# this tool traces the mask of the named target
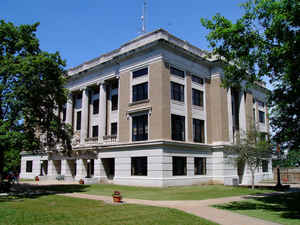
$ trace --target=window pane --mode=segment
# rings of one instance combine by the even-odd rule
[[[173,176],[187,175],[185,174],[187,174],[186,167],[186,157],[172,157]]]
[[[132,139],[133,141],[137,141],[148,140],[148,115],[143,115],[139,116],[136,116],[132,117]]]
[[[81,111],[79,111],[77,112],[76,125],[76,130],[81,130]]]
[[[177,76],[184,78],[184,71],[178,69],[173,67],[170,67],[170,73]]]
[[[193,120],[193,136],[194,142],[204,143],[205,141],[204,124],[204,120],[194,119]]]
[[[185,117],[183,116],[173,115],[172,113],[171,117],[171,121],[172,137],[173,140],[184,141],[185,141]]]
[[[263,160],[262,163],[262,172],[268,172],[268,161],[267,160]]]
[[[195,175],[206,175],[206,158],[199,157],[195,157],[194,160],[194,167]]]
[[[98,126],[93,126],[92,129],[92,137],[98,137]]]
[[[133,91],[132,100],[134,102],[136,101],[148,99],[148,82],[143,83],[138,85],[134,85],[133,87]]]
[[[99,112],[99,99],[95,99],[93,102],[93,114],[98,114]]]
[[[192,90],[192,104],[195,105],[203,107],[203,92],[199,90],[193,89]]]
[[[26,161],[26,171],[27,173],[31,173],[32,171],[32,163],[33,163],[31,159],[30,161]]]
[[[261,123],[265,123],[265,113],[261,111],[259,111],[259,122]]]
[[[80,93],[76,95],[75,100],[75,109],[81,109],[82,105],[82,93]]]
[[[180,84],[173,82],[171,82],[171,99],[178,101],[184,102],[184,86]]]
[[[132,157],[131,160],[131,176],[147,176],[147,157]]]
[[[117,135],[117,123],[111,123],[111,135]]]
[[[111,107],[112,112],[113,111],[118,109],[118,95],[113,95],[111,101],[112,106]]]
[[[133,77],[134,78],[146,75],[148,74],[148,68],[145,68],[135,71],[132,73]]]
[[[196,76],[192,75],[192,81],[199,84],[203,85],[204,81],[203,83],[203,79]]]

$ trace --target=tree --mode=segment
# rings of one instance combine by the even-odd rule
[[[213,55],[217,55],[217,59],[223,61],[225,74],[223,81],[223,86],[227,87],[240,86],[241,81],[246,81],[246,88],[255,85],[255,82],[264,79],[268,79],[273,88],[268,99],[269,105],[272,109],[270,121],[275,132],[274,139],[277,143],[287,143],[291,149],[300,151],[300,70],[300,5],[299,0],[251,0],[242,5],[245,11],[243,16],[234,23],[219,14],[215,15],[211,20],[205,19],[201,19],[202,25],[211,31],[207,38],[213,50]]]
[[[255,171],[262,165],[262,161],[268,159],[272,155],[272,151],[271,146],[267,141],[262,139],[261,133],[254,128],[250,128],[240,139],[238,139],[237,143],[228,149],[228,154],[236,156],[235,160],[237,164],[246,165],[249,169],[251,173],[251,183],[252,189],[254,189],[255,179]]]
[[[0,20],[0,103],[1,107],[0,112],[0,183],[2,179],[4,164],[4,152],[12,150],[24,150],[37,151],[41,150],[41,144],[46,145],[52,148],[59,142],[63,145],[64,149],[70,149],[70,132],[69,127],[62,123],[57,112],[66,101],[67,90],[63,87],[65,82],[64,69],[65,63],[61,58],[58,52],[52,54],[41,50],[35,33],[39,24],[14,26],[14,24]],[[43,144],[39,138],[41,133],[45,134],[45,139]]]

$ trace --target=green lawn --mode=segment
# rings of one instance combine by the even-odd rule
[[[288,225],[300,225],[300,193],[299,193],[281,194],[283,195],[265,197],[263,198],[257,198],[249,200],[237,202],[233,202],[228,204],[214,206],[221,209],[231,210],[238,213],[254,217],[260,218],[260,219],[272,221],[278,223]]]
[[[119,185],[101,184],[97,184],[93,185],[86,185],[78,186],[80,185],[60,186],[51,186],[51,190],[61,191],[66,192],[81,192],[89,194],[98,195],[102,195],[111,196],[114,190],[120,191],[124,198],[131,198],[153,200],[201,200],[215,198],[234,196],[262,193],[271,192],[271,190],[262,189],[258,189],[252,190],[250,188],[242,187],[233,187],[221,185],[209,185],[193,186],[171,187],[161,188],[145,187],[123,186]]]
[[[105,204],[105,202],[81,199],[52,195],[42,196],[34,198],[14,198],[16,199],[0,197],[0,224],[6,225],[19,224],[25,225],[40,224],[44,225],[49,224],[53,225],[78,224],[93,225],[97,224],[106,225],[112,224],[117,225],[138,224],[148,225],[160,224],[201,225],[216,224],[211,222],[175,209],[162,208],[156,207],[137,205],[124,204],[120,205],[112,204]]]

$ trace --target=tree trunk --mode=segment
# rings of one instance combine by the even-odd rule
[[[3,178],[4,173],[3,175],[4,167],[4,153],[3,149],[0,149],[0,183],[2,183],[4,176]]]
[[[255,170],[251,170],[252,184],[251,188],[254,189],[255,188],[254,183],[255,178],[254,180],[255,177],[254,174],[255,172]]]

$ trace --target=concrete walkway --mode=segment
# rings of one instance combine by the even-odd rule
[[[124,203],[137,204],[148,205],[153,206],[173,208],[181,210],[186,212],[209,220],[223,225],[279,225],[275,223],[242,215],[225,210],[215,209],[217,208],[210,207],[211,205],[227,203],[235,201],[241,201],[246,199],[250,196],[238,196],[236,197],[230,197],[213,199],[203,200],[197,200],[175,201],[158,201],[135,199],[123,199]],[[77,193],[70,193],[66,194],[58,194],[60,195],[72,197],[103,201],[107,203],[112,203],[112,197],[108,196],[91,195],[87,194]]]

